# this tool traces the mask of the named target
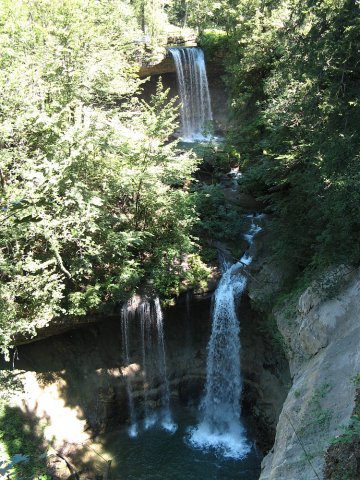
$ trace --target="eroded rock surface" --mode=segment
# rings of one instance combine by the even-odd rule
[[[338,276],[336,272],[329,273],[328,277],[337,278],[338,287],[336,295],[331,298],[325,299],[321,284],[314,285],[300,296],[296,312],[290,313],[284,308],[276,312],[277,324],[285,340],[289,360],[292,379],[292,385],[282,409],[276,431],[276,438],[273,449],[263,460],[260,480],[312,480],[324,478],[324,454],[332,439],[342,433],[342,427],[348,425],[354,406],[355,390],[354,377],[360,372],[360,270],[352,271],[344,267]]]

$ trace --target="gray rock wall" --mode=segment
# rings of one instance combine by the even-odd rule
[[[130,367],[124,367],[122,348],[120,314],[117,318],[110,318],[102,322],[88,324],[74,330],[31,343],[19,346],[14,361],[14,368],[21,370],[34,372],[40,382],[50,384],[62,383],[62,398],[66,404],[81,409],[83,418],[89,428],[96,432],[103,431],[116,427],[128,419],[128,402],[126,388],[126,375],[130,375],[136,409],[142,416],[144,393],[140,322],[136,318],[129,330]],[[191,321],[186,315],[186,308],[180,307],[166,310],[164,324],[167,355],[167,370],[172,398],[187,403],[197,401],[201,393],[204,381],[206,368],[206,347],[210,332],[210,299],[200,302],[193,302]],[[159,386],[161,382],[157,361],[157,350],[154,348],[154,356],[146,358],[152,387],[148,399],[156,406],[159,399]],[[2,368],[11,368],[11,364],[3,364]]]
[[[332,439],[342,433],[342,426],[348,426],[353,409],[356,388],[354,378],[360,371],[360,270],[352,271],[343,267],[324,276],[323,281],[306,290],[299,298],[296,313],[290,314],[285,308],[275,313],[277,324],[285,340],[289,360],[292,379],[292,386],[285,401],[276,430],[276,438],[273,448],[263,461],[260,480],[310,480],[323,479],[324,454]],[[328,284],[337,284],[337,293],[330,298],[325,298],[329,293]]]

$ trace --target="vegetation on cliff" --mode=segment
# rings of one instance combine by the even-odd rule
[[[182,2],[156,3],[156,16],[146,0],[129,3],[125,1],[40,1],[32,3],[5,0],[0,9],[1,38],[0,177],[1,208],[0,239],[0,338],[5,352],[18,332],[34,333],[37,326],[44,325],[57,315],[80,315],[99,310],[103,304],[120,302],[145,283],[166,296],[177,294],[182,286],[199,283],[208,273],[197,255],[193,226],[198,222],[198,211],[211,195],[211,189],[200,199],[187,187],[198,163],[193,154],[178,151],[169,139],[176,121],[176,111],[160,87],[150,106],[137,99],[141,83],[134,73],[148,51],[143,34],[150,36],[153,49],[168,17],[182,26],[221,28],[221,33],[203,33],[202,42],[208,53],[224,58],[225,74],[232,97],[233,117],[229,152],[235,146],[240,155],[243,188],[262,201],[271,218],[271,228],[277,232],[272,254],[295,264],[298,272],[343,262],[359,263],[360,196],[359,183],[359,2],[352,0],[304,1],[297,0],[267,1],[257,0]],[[205,218],[205,231],[212,219]]]
[[[223,25],[228,35],[205,34],[203,42],[206,49],[217,47],[217,55],[222,54],[226,71],[225,77],[232,93],[234,125],[229,141],[237,147],[241,155],[242,187],[262,201],[271,216],[271,226],[277,238],[272,247],[275,256],[295,265],[299,272],[322,269],[328,265],[343,263],[360,263],[359,237],[360,229],[359,149],[360,141],[358,130],[360,123],[359,83],[360,77],[360,4],[354,0],[329,0],[325,2],[311,0],[269,1],[252,0],[225,3],[228,13]]]
[[[141,83],[136,74],[145,51],[141,31],[131,6],[126,1],[84,2],[78,0],[25,2],[18,0],[2,2],[0,7],[1,49],[0,88],[1,94],[0,117],[0,347],[5,353],[17,333],[34,335],[36,327],[43,326],[59,315],[81,315],[101,309],[104,304],[121,302],[146,283],[167,297],[176,294],[181,286],[198,282],[208,274],[197,255],[197,248],[190,233],[197,216],[187,184],[198,163],[193,153],[178,152],[176,142],[168,142],[177,121],[176,109],[160,86],[151,103],[147,105],[137,97]]]
[[[189,287],[201,284],[209,273],[200,257],[196,235],[219,240],[241,237],[238,212],[225,208],[223,195],[215,185],[190,188],[199,161],[192,152],[180,150],[171,136],[177,123],[177,111],[160,84],[150,104],[140,101],[141,83],[136,73],[141,62],[157,49],[168,18],[177,25],[197,28],[208,57],[222,59],[233,111],[225,160],[214,154],[212,167],[216,173],[233,160],[240,163],[242,189],[260,200],[269,214],[273,257],[290,265],[298,278],[331,265],[360,262],[360,180],[359,157],[360,4],[358,0],[174,0],[167,3],[145,0],[38,0],[33,2],[2,0],[0,10],[0,350],[6,354],[19,334],[31,336],[58,316],[100,312],[123,301],[142,288],[154,290],[168,298]],[[14,453],[19,449],[19,421],[5,424],[5,406],[0,409],[0,422]],[[214,250],[203,250],[208,260],[214,260]],[[20,443],[29,443],[27,434]]]

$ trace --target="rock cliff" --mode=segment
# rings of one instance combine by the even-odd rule
[[[300,295],[294,305],[285,305],[274,312],[276,323],[283,337],[291,372],[292,384],[282,409],[276,429],[276,438],[273,448],[263,460],[260,480],[312,480],[325,478],[324,473],[325,453],[332,440],[343,433],[343,428],[349,425],[354,406],[356,387],[355,379],[360,371],[360,270],[342,267],[325,274],[320,281],[314,283]],[[257,278],[268,279],[267,289],[278,289],[284,279],[282,275],[265,275],[270,266],[265,264],[264,268],[258,267]],[[255,282],[249,283],[249,294],[255,302],[262,289],[257,288]],[[356,478],[350,475],[342,478]]]

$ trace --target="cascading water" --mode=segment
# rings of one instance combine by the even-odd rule
[[[155,424],[156,420],[155,416],[149,409],[148,390],[149,386],[148,371],[148,361],[147,357],[151,349],[151,308],[149,302],[145,301],[139,305],[138,309],[140,318],[141,338],[142,354],[143,376],[144,408],[144,425],[145,431],[151,427]]]
[[[174,60],[177,74],[181,104],[181,118],[182,140],[188,142],[209,140],[209,135],[205,132],[210,127],[213,118],[212,114],[210,96],[203,52],[200,48],[192,47],[172,47],[169,50]]]
[[[137,412],[134,404],[133,391],[130,368],[131,362],[129,350],[129,320],[136,321],[136,312],[140,322],[141,355],[142,369],[143,399],[143,405],[144,429],[147,430],[153,426],[158,422],[163,429],[171,433],[176,432],[177,426],[173,421],[170,406],[170,394],[166,363],[165,344],[163,326],[163,317],[159,299],[157,297],[154,302],[142,301],[135,310],[130,301],[123,306],[121,313],[121,320],[123,344],[123,355],[126,373],[126,386],[128,398],[130,426],[128,432],[130,437],[136,437],[138,434],[138,420],[141,412]],[[161,409],[158,413],[149,407],[149,390],[159,388]],[[152,377],[159,378],[156,385],[152,384]]]
[[[161,415],[161,424],[163,428],[171,432],[175,431],[177,427],[173,422],[170,407],[170,396],[169,385],[167,375],[165,349],[163,326],[163,315],[161,309],[159,298],[156,298],[154,302],[154,311],[157,330],[158,356],[158,365],[161,378],[161,404],[162,408]]]
[[[131,379],[130,374],[131,374],[129,366],[130,366],[129,341],[129,315],[131,320],[133,316],[133,311],[131,307],[131,303],[126,303],[128,304],[123,305],[121,312],[122,341],[123,357],[126,370],[127,368],[126,377],[126,385],[128,400],[129,409],[130,425],[128,433],[130,437],[136,437],[138,433],[138,428],[135,409],[132,390]]]
[[[251,263],[251,258],[246,252],[239,262],[231,266],[224,265],[225,271],[216,289],[212,317],[212,331],[208,346],[207,370],[205,392],[200,408],[201,412],[201,420],[199,425],[191,431],[190,442],[194,447],[207,449],[212,448],[220,452],[223,456],[240,459],[246,456],[251,448],[245,437],[245,433],[240,418],[240,401],[242,386],[240,359],[240,351],[241,347],[239,335],[240,327],[236,312],[235,298],[239,298],[246,287],[246,277],[243,272],[244,266]],[[252,220],[251,228],[246,235],[249,242],[260,229]]]

